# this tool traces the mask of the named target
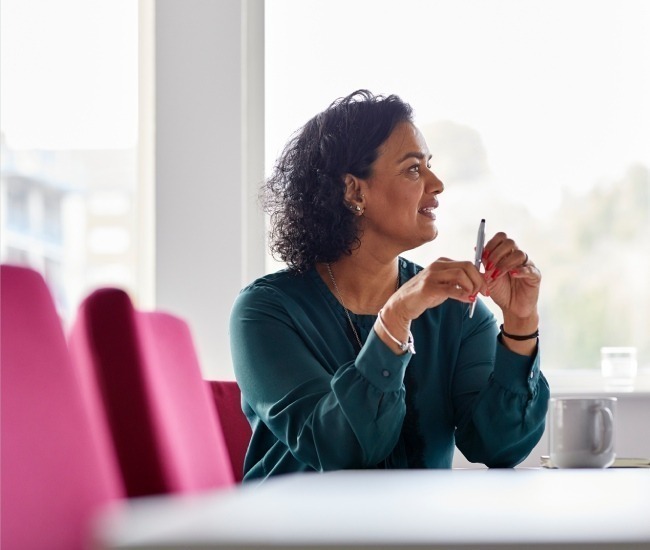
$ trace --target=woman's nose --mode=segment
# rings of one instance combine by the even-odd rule
[[[445,187],[443,182],[432,172],[430,171],[426,189],[427,193],[439,194],[443,192]]]

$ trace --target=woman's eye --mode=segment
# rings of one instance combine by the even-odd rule
[[[416,173],[419,173],[420,169],[420,168],[419,164],[415,165],[412,165],[414,166],[410,167],[409,171]]]

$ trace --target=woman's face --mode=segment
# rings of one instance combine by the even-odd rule
[[[438,207],[437,195],[443,191],[444,185],[430,169],[431,154],[421,133],[414,125],[408,122],[404,122],[397,125],[386,141],[380,146],[378,157],[373,164],[371,176],[360,182],[361,190],[365,198],[365,210],[361,220],[363,232],[361,236],[362,245],[373,243],[387,250],[401,252],[415,248],[434,239],[437,235],[434,209]]]

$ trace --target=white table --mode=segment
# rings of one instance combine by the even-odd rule
[[[532,549],[545,548],[650,548],[650,469],[567,470],[516,469],[512,470],[368,471],[345,471],[322,474],[302,474],[275,478],[258,486],[248,486],[191,497],[165,497],[138,501],[104,516],[97,532],[100,548],[111,549],[304,548],[520,548]]]

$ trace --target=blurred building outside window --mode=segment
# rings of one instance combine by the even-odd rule
[[[138,49],[139,5],[131,0],[56,0],[3,0],[1,7],[1,102],[0,125],[2,136],[0,196],[2,203],[0,254],[2,262],[28,265],[42,272],[51,287],[63,320],[70,321],[80,300],[93,288],[106,285],[120,286],[137,297],[138,243],[136,237],[138,218]]]

